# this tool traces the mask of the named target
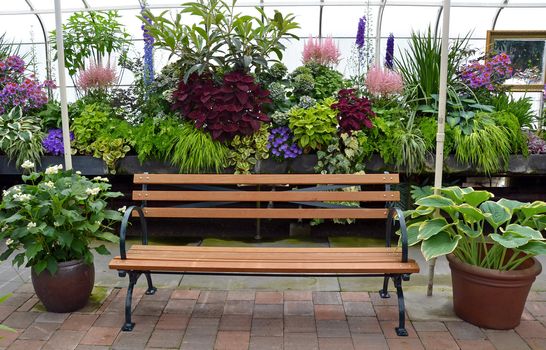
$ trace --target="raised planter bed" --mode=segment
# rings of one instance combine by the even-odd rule
[[[89,156],[72,156],[72,160],[73,168],[82,172],[83,175],[104,175],[108,174],[108,168],[103,160]],[[21,174],[21,169],[16,168],[14,162],[9,162],[8,158],[2,155],[0,158],[0,175],[17,175]],[[36,170],[43,170],[52,165],[64,164],[64,156],[43,156]]]

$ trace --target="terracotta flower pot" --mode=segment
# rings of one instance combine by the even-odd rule
[[[87,265],[82,261],[73,260],[75,261],[61,262],[58,265],[58,270],[55,275],[51,275],[47,269],[37,275],[32,267],[31,275],[33,286],[36,294],[45,307],[47,311],[61,313],[72,312],[80,309],[86,305],[93,289],[95,274],[93,264]]]
[[[451,269],[452,277],[454,310],[457,316],[466,321],[480,327],[494,329],[512,329],[519,324],[526,300],[532,284],[543,268],[539,261],[533,258],[528,260],[517,269],[512,271],[502,271],[474,266],[463,262],[450,253],[447,257]]]

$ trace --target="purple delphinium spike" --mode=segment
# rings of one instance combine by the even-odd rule
[[[356,38],[356,46],[360,49],[362,49],[364,45],[365,41],[366,20],[366,16],[362,16],[359,20]]]
[[[140,27],[143,31],[144,45],[143,66],[143,80],[145,86],[148,86],[153,82],[154,78],[154,73],[153,50],[154,38],[150,35],[148,30],[144,26],[152,24],[152,20],[143,13],[146,8],[145,2],[142,7],[142,15],[146,22]]]
[[[387,40],[386,50],[385,63],[385,67],[392,70],[394,67],[393,61],[394,55],[394,36],[391,32]]]

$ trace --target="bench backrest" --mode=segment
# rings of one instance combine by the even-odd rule
[[[399,174],[253,174],[245,175],[206,174],[134,174],[134,183],[143,185],[140,191],[133,191],[133,200],[143,201],[143,210],[146,217],[175,218],[244,218],[325,219],[376,219],[387,218],[389,202],[400,202],[400,192],[390,190],[390,184],[399,184]],[[351,205],[346,202],[384,202],[383,208],[365,208]],[[365,185],[384,185],[383,190],[365,190]],[[150,189],[157,186],[169,186],[168,190]],[[219,207],[238,203],[239,207]],[[266,207],[259,207],[261,202],[267,203]],[[340,190],[349,188],[352,190]]]

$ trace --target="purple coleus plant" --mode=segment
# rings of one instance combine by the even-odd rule
[[[302,149],[298,147],[296,143],[293,140],[293,135],[290,129],[286,126],[283,126],[272,129],[270,132],[270,134],[267,147],[275,160],[282,161],[288,159],[292,159],[302,154]]]
[[[55,155],[59,155],[63,154],[64,150],[63,138],[61,129],[50,129],[47,136],[43,139],[42,144],[45,151],[49,154]],[[70,141],[74,140],[74,134],[70,131]]]

